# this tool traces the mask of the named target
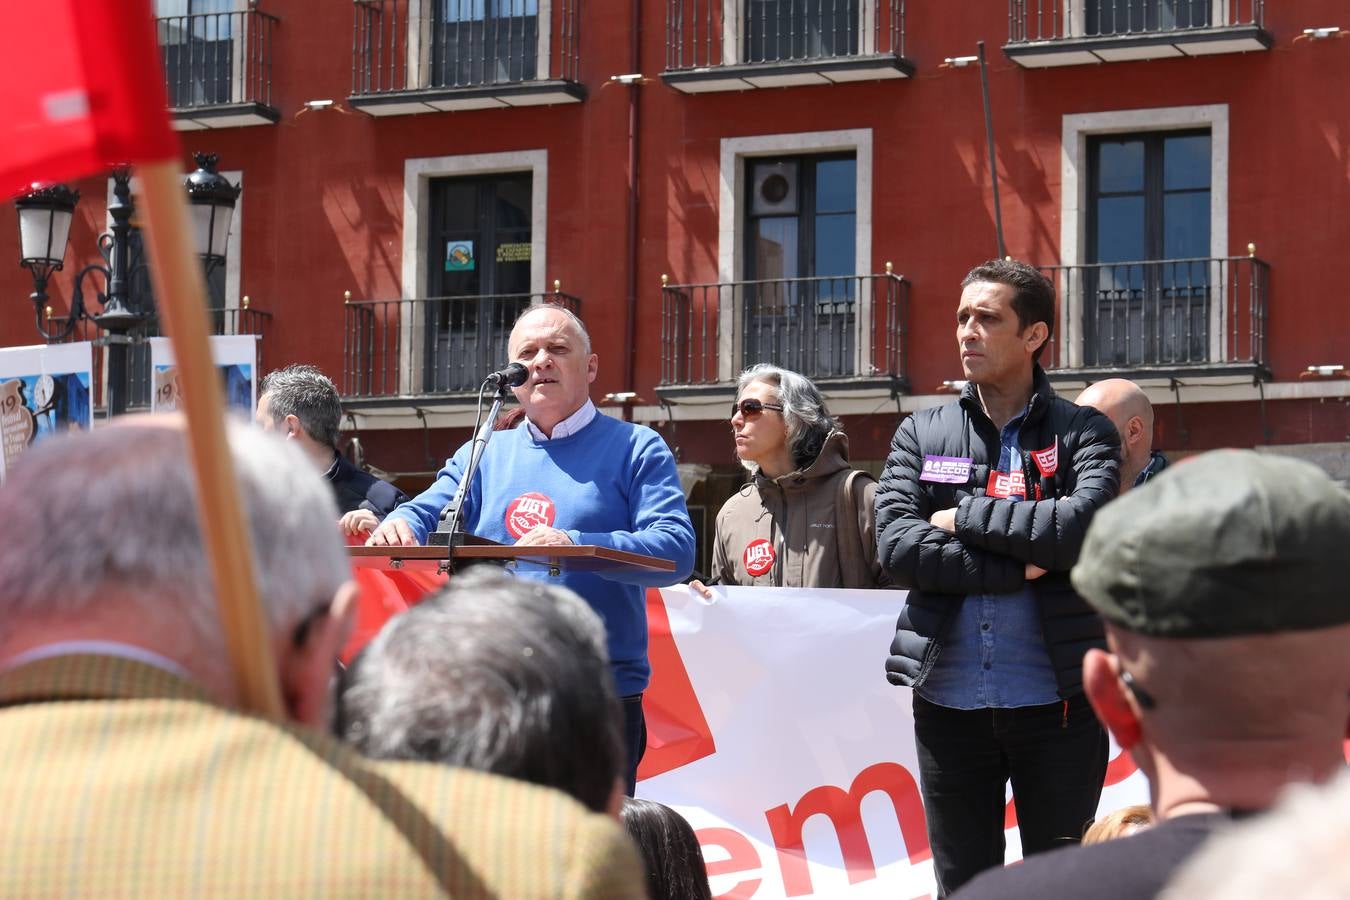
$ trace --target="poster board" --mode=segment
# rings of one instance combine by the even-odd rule
[[[225,390],[227,407],[231,410],[244,413],[251,417],[256,410],[257,392],[257,335],[228,335],[210,337],[209,342],[214,363],[220,373]],[[172,347],[168,338],[150,338],[152,387],[151,396],[151,412],[165,412],[177,410],[181,402],[181,392]]]
[[[6,471],[30,445],[48,435],[75,428],[92,429],[92,346],[88,341],[75,343],[0,348],[0,457],[0,480]]]

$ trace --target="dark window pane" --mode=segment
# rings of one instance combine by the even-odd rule
[[[1096,208],[1097,224],[1096,261],[1103,262],[1132,261],[1146,258],[1145,238],[1144,197],[1099,198]]]
[[[1212,0],[1085,0],[1085,33],[1089,35],[1101,35],[1170,30],[1185,28],[1204,27],[1211,23]]]
[[[816,212],[821,213],[852,212],[856,209],[856,161],[851,158],[818,162],[816,169]]]
[[[537,66],[537,0],[438,0],[434,8],[435,24],[432,34],[432,54],[430,78],[432,86],[447,87],[529,80],[535,77]]]
[[[817,215],[815,222],[815,276],[850,276],[855,274],[855,247],[856,243],[855,214]]]
[[[798,276],[798,217],[770,217],[759,219],[756,224],[755,251],[755,278],[762,279],[794,278]]]
[[[476,232],[479,226],[478,203],[479,186],[475,181],[463,179],[455,179],[442,182],[438,185],[443,192],[440,199],[444,211],[442,220],[444,228],[455,231]]]
[[[1099,192],[1112,193],[1142,191],[1144,187],[1144,142],[1140,140],[1123,140],[1119,141],[1101,141],[1098,145],[1097,179]]]
[[[1209,256],[1210,242],[1210,192],[1204,192],[1164,195],[1163,223],[1164,239],[1163,257],[1169,259],[1183,259]]]
[[[497,184],[497,203],[498,228],[528,228],[531,223],[531,207],[532,183],[530,178],[503,180]]]
[[[1211,176],[1211,137],[1207,134],[1166,138],[1164,142],[1164,190],[1196,188],[1209,188]]]
[[[793,59],[824,58],[856,54],[858,50],[859,0],[748,0],[744,7],[745,58],[749,63]]]

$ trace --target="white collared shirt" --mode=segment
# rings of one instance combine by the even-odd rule
[[[584,404],[574,413],[556,425],[551,436],[545,434],[532,422],[527,417],[526,424],[532,436],[538,441],[556,440],[573,435],[577,433],[592,422],[598,412],[592,401],[588,398]]]

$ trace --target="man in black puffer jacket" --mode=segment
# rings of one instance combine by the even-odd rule
[[[1054,326],[1054,290],[1047,278],[1023,263],[995,260],[973,269],[963,281],[956,333],[967,384],[958,402],[914,414],[898,427],[876,497],[879,558],[895,584],[910,590],[885,669],[891,683],[912,688],[922,791],[939,893],[943,897],[986,868],[1003,864],[1004,785],[1011,778],[1024,855],[1077,841],[1096,811],[1107,762],[1107,738],[1082,694],[1081,663],[1088,648],[1104,646],[1102,621],[1073,590],[1068,578],[1093,513],[1117,494],[1120,438],[1105,415],[1056,396],[1037,362]]]

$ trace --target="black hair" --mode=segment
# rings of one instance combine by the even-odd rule
[[[629,798],[625,800],[622,810],[623,824],[639,849],[646,869],[648,892],[652,900],[712,900],[704,858],[693,829],[686,820],[669,807],[653,801]]]
[[[1012,307],[1018,318],[1020,332],[1036,322],[1044,322],[1047,327],[1047,336],[1034,353],[1033,359],[1039,363],[1042,352],[1050,342],[1054,329],[1055,297],[1054,287],[1050,280],[1038,270],[1026,263],[1009,259],[994,259],[975,267],[966,275],[961,284],[963,290],[972,283],[985,282],[1008,285],[1014,289]]]

